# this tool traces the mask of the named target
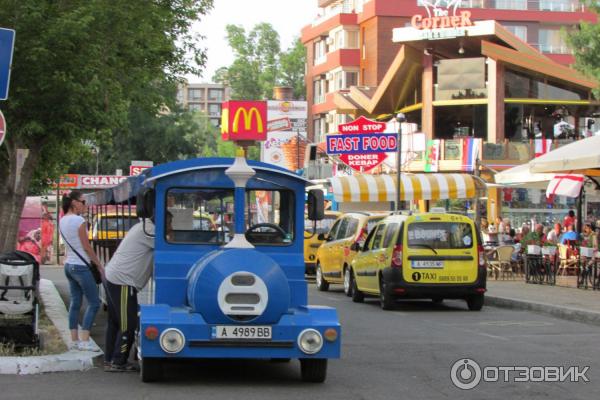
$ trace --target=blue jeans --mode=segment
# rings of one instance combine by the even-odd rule
[[[74,330],[78,328],[79,313],[81,308],[82,298],[84,295],[88,304],[83,318],[82,329],[89,331],[93,323],[95,317],[100,307],[100,302],[98,288],[91,272],[87,266],[66,263],[65,266],[65,274],[69,282],[70,292],[69,319],[69,329]]]

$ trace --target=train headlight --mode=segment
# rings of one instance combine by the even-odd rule
[[[180,352],[183,348],[185,344],[185,338],[183,334],[179,329],[169,328],[162,332],[160,336],[160,345],[163,350],[167,353],[174,354]]]
[[[315,354],[320,351],[323,345],[323,338],[321,334],[317,330],[313,329],[306,329],[302,331],[298,337],[298,345],[301,351],[307,354]]]

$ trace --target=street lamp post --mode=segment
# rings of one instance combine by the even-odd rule
[[[402,163],[401,159],[402,139],[402,123],[406,121],[406,116],[402,113],[398,113],[395,118],[398,123],[398,135],[397,146],[398,144],[397,153],[397,192],[396,205],[395,210],[400,212],[401,190],[401,167]]]

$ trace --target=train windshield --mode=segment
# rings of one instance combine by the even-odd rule
[[[180,188],[172,188],[167,193],[167,210],[172,216],[172,231],[166,239],[169,243],[188,244],[223,244],[228,242],[233,238],[234,230],[234,191],[230,189]],[[246,195],[246,207],[245,214],[247,240],[254,244],[283,245],[293,242],[294,219],[294,196],[292,191],[247,190]]]

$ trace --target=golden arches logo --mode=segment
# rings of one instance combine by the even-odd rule
[[[257,108],[255,107],[250,108],[250,110],[246,110],[246,108],[241,107],[237,109],[237,110],[234,116],[232,129],[232,133],[237,133],[239,130],[240,116],[243,115],[244,125],[244,130],[248,132],[251,128],[252,119],[253,120],[255,116],[257,123],[257,133],[264,133],[264,126],[262,118]]]

